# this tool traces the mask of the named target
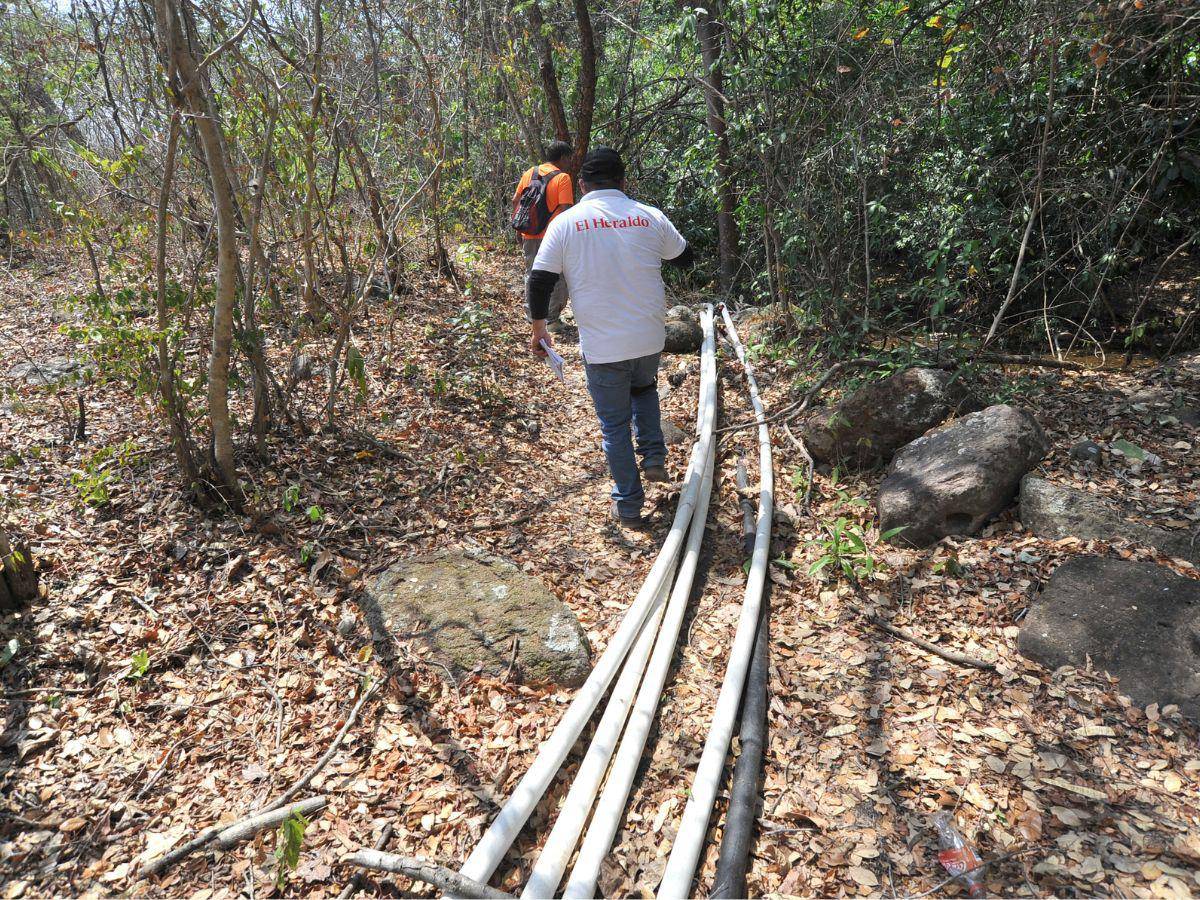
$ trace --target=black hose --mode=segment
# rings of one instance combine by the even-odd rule
[[[745,457],[739,455],[736,467],[736,484],[740,493],[740,506],[743,512],[743,548],[747,557],[751,556],[753,552],[756,534],[756,517],[754,504],[745,492],[748,486]]]
[[[745,879],[760,806],[760,780],[766,733],[767,688],[769,677],[769,582],[764,587],[762,606],[752,658],[742,699],[740,737],[740,753],[735,766],[714,884],[709,896],[715,898],[746,898]],[[746,488],[745,463],[739,459],[737,474],[739,488]],[[747,518],[746,528],[752,550],[754,527],[753,515]]]

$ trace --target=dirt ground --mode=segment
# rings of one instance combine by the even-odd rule
[[[673,496],[658,487],[649,493],[657,528],[649,535],[620,534],[606,520],[608,481],[574,343],[562,341],[570,375],[564,388],[524,348],[517,254],[488,246],[460,256],[475,311],[453,287],[427,279],[394,304],[378,302],[355,335],[367,364],[363,392],[343,391],[333,430],[272,435],[265,459],[238,459],[261,513],[256,517],[204,514],[184,500],[149,397],[100,377],[44,389],[4,376],[18,362],[78,352],[60,326],[77,321],[63,303],[86,285],[68,259],[28,259],[4,273],[0,383],[0,488],[10,516],[32,539],[46,595],[25,612],[0,617],[0,643],[17,649],[1,670],[5,729],[0,744],[0,867],[5,898],[51,894],[217,895],[338,894],[353,874],[339,859],[394,828],[387,849],[453,864],[465,858],[572,696],[480,672],[455,678],[415,641],[373,642],[355,600],[365,577],[409,553],[471,541],[510,558],[547,583],[576,612],[598,654],[636,592],[670,520]],[[872,627],[849,585],[808,575],[823,522],[841,515],[869,523],[878,477],[816,477],[812,510],[804,509],[801,457],[776,428],[777,521],[772,554],[770,715],[762,819],[748,890],[755,894],[908,896],[962,892],[940,870],[930,817],[947,806],[992,864],[985,876],[990,892],[1026,896],[1186,896],[1200,891],[1200,733],[1170,708],[1134,707],[1107,676],[1090,670],[1045,671],[1015,653],[1019,620],[1056,565],[1083,551],[1154,560],[1195,579],[1196,568],[1127,546],[1034,539],[1007,512],[975,539],[947,539],[923,552],[873,545],[880,571],[865,586],[870,610],[941,645],[995,662],[995,672],[958,667]],[[1029,406],[1053,440],[1041,473],[1112,497],[1146,520],[1186,529],[1200,525],[1200,444],[1178,407],[1200,407],[1200,385],[1148,366],[1121,371],[990,370],[983,386],[994,398]],[[702,576],[630,809],[601,878],[605,895],[650,895],[663,870],[717,694],[744,584],[733,468],[739,452],[757,460],[752,430],[724,435]],[[329,797],[305,831],[297,863],[278,886],[275,832],[226,851],[199,851],[150,883],[135,879],[139,866],[213,824],[242,817],[302,777],[331,744],[367,677],[385,683],[308,792]],[[492,884],[518,891],[570,781],[567,770],[519,838]],[[1082,438],[1126,439],[1163,458],[1161,470],[1083,469],[1066,452]],[[692,435],[699,374],[694,358],[666,357],[664,372],[683,375],[662,401],[667,417]],[[768,409],[792,399],[812,378],[766,352],[755,352]],[[269,339],[279,369],[300,345],[320,362],[331,339],[275,325]],[[722,354],[723,422],[744,420],[750,410],[740,370]],[[321,365],[293,398],[310,426],[318,424],[326,387]],[[430,892],[401,878],[366,878],[362,890],[396,897]],[[717,809],[695,894],[711,884],[723,810]],[[70,442],[79,395],[87,412],[87,442]],[[681,475],[687,447],[675,447],[669,466]],[[98,488],[109,498],[100,506],[83,499]]]

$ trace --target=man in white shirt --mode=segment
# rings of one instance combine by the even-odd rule
[[[645,500],[630,430],[631,423],[647,481],[669,481],[665,467],[666,449],[662,434],[656,376],[665,340],[665,289],[661,275],[662,262],[685,267],[693,261],[692,250],[662,211],[631,199],[624,192],[625,167],[617,151],[599,147],[587,154],[580,170],[582,201],[554,218],[544,236],[527,282],[527,299],[532,322],[531,351],[544,356],[540,341],[552,342],[546,328],[550,294],[560,277],[565,277],[575,319],[578,324],[588,386],[601,427],[603,447],[614,482],[612,515],[621,525],[638,528],[647,524],[640,511]]]

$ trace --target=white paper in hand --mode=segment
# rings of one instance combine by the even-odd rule
[[[561,382],[565,384],[564,366],[565,362],[562,356],[556,352],[550,344],[544,338],[540,340],[541,347],[546,353],[546,357],[547,361]]]

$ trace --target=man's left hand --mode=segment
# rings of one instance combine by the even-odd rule
[[[545,351],[541,346],[541,341],[545,340],[546,344],[552,346],[553,342],[546,326],[546,320],[536,320],[532,322],[532,332],[530,344],[530,350],[535,354],[542,357],[547,355]]]

